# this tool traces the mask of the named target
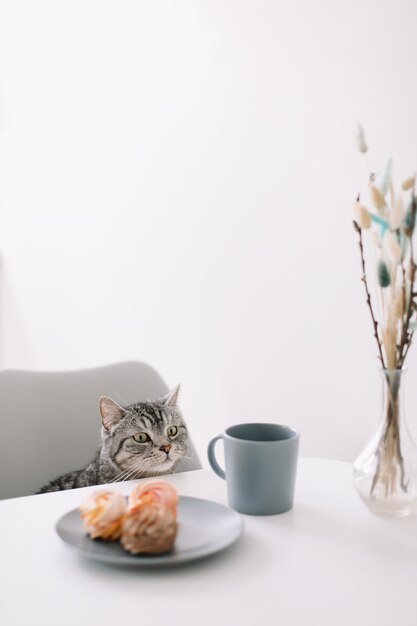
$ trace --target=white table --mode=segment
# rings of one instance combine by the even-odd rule
[[[113,567],[83,558],[62,543],[54,531],[54,524],[61,515],[79,504],[87,489],[76,490],[0,501],[0,625],[5,626],[101,626],[126,624],[130,626],[244,625],[381,626],[396,624],[417,626],[417,518],[398,520],[379,519],[370,514],[360,501],[350,482],[350,465],[341,462],[315,459],[300,459],[294,509],[286,514],[268,517],[245,516],[245,534],[235,545],[219,555],[175,569],[147,570]],[[226,484],[207,469],[168,477],[181,494],[203,497],[226,503]],[[114,487],[127,494],[132,486],[132,481]]]

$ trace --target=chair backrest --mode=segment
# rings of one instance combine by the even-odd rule
[[[129,403],[154,399],[166,393],[169,389],[159,374],[147,364],[138,362],[126,362],[87,370],[62,372],[38,372],[6,370],[0,372],[0,499],[33,494],[43,485],[63,473],[84,467],[93,457],[100,444],[101,421],[98,409],[98,400],[101,395],[106,395],[121,403]],[[177,466],[176,471],[184,471],[202,468],[191,440],[187,452],[188,462],[182,466]]]

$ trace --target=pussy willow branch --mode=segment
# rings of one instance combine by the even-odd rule
[[[403,312],[401,323],[401,330],[400,343],[396,346],[397,350],[397,361],[398,365],[401,361],[402,349],[402,341],[404,336],[405,324],[405,316]],[[402,283],[401,287],[402,293],[402,301],[404,308],[406,301],[406,271],[404,265],[404,259],[402,259],[401,263]]]
[[[417,206],[413,188],[412,193],[411,218],[409,240],[410,238],[410,286],[408,304],[404,323],[403,323],[401,340],[400,345],[400,358],[398,364],[398,368],[402,368],[412,341],[413,333],[412,331],[409,335],[409,326],[413,310],[414,286],[416,270],[416,265],[414,261],[413,244],[413,232],[416,218]]]
[[[402,359],[401,367],[402,367],[412,342],[414,331],[412,331],[410,335],[407,343],[406,346],[403,358]]]
[[[359,245],[361,257],[362,271],[363,274],[361,279],[364,284],[365,289],[366,293],[366,298],[367,302],[370,312],[374,328],[374,336],[376,340],[378,346],[379,356],[383,369],[385,369],[385,364],[381,344],[378,333],[378,323],[375,317],[372,306],[371,301],[371,297],[367,282],[363,243],[362,236],[362,230],[354,219],[353,224],[354,228],[358,234],[359,240]]]

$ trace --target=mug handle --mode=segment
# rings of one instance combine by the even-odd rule
[[[226,474],[224,470],[220,466],[217,461],[215,454],[215,445],[218,440],[223,439],[223,435],[219,435],[214,438],[209,442],[207,452],[209,462],[214,472],[221,478],[225,480],[226,478]]]

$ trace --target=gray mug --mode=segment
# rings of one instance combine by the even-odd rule
[[[208,459],[212,468],[217,475],[226,480],[228,493],[229,504],[232,508],[241,513],[259,515],[271,515],[285,512],[292,508],[293,504],[298,454],[299,434],[295,429],[282,425],[266,423],[245,423],[229,427],[223,434],[212,439],[208,446]],[[224,445],[226,472],[220,467],[215,456],[215,446],[218,439],[223,439]]]

